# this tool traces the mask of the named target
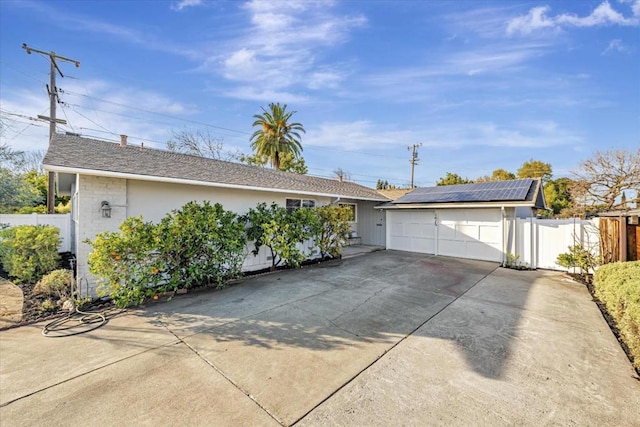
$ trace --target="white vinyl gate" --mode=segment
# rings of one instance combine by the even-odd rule
[[[570,246],[579,244],[596,254],[599,250],[599,234],[597,220],[565,219],[507,218],[503,221],[500,209],[421,209],[391,210],[387,211],[388,226],[387,233],[387,248],[397,250],[499,262],[506,260],[508,255],[512,262],[526,267],[559,270],[567,270],[556,263],[558,255],[568,252]]]

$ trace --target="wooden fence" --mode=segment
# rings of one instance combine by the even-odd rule
[[[601,217],[599,221],[600,235],[600,248],[604,264],[620,261],[634,261],[640,259],[640,226],[636,224],[629,224],[626,217]]]

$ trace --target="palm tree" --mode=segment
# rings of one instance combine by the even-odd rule
[[[255,131],[250,139],[252,148],[257,156],[268,158],[275,170],[280,168],[281,153],[292,153],[296,158],[302,150],[300,139],[300,132],[305,133],[302,123],[288,123],[291,117],[296,111],[286,112],[287,104],[281,105],[278,103],[270,103],[268,111],[262,108],[264,114],[258,114],[254,115],[253,127],[259,126],[261,128]]]

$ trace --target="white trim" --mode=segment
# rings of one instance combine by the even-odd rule
[[[384,202],[385,200],[340,194],[330,193],[324,193],[300,190],[250,186],[246,185],[230,184],[214,182],[156,176],[152,175],[143,175],[127,173],[87,169],[58,166],[43,165],[43,170],[60,173],[74,173],[84,175],[89,175],[118,178],[131,179],[159,182],[205,186],[213,187],[260,191],[289,194],[296,194],[309,195],[323,197],[340,197],[349,198],[357,200]]]
[[[375,206],[376,209],[425,209],[470,208],[490,208],[513,207],[535,207],[535,202],[521,202],[515,201],[513,202],[501,202],[501,203],[485,202],[449,203],[423,204],[400,204],[380,206]]]

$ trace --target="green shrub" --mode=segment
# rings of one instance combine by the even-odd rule
[[[629,349],[633,357],[636,368],[640,370],[640,260],[631,262],[622,262],[607,264],[599,268],[595,273],[594,282],[595,295],[605,305],[608,312],[615,320],[622,339]]]
[[[582,245],[578,244],[570,247],[568,253],[559,254],[556,261],[557,264],[566,268],[573,269],[575,268],[579,269],[580,275],[587,281],[589,281],[590,275],[600,263],[600,257],[596,255],[590,250]]]
[[[58,228],[53,226],[29,225],[23,225],[0,230],[0,258],[7,273],[18,282],[25,283],[33,283],[40,277],[56,268],[59,259],[58,248],[60,240]]]
[[[253,254],[257,255],[261,246],[266,246],[270,251],[272,263],[271,270],[275,269],[281,262],[290,267],[298,267],[306,256],[299,246],[306,240],[311,239],[316,234],[319,222],[318,216],[314,210],[305,208],[297,209],[289,213],[285,208],[274,203],[267,207],[266,203],[261,203],[254,209],[250,209],[242,219],[248,223],[247,238],[254,242]]]
[[[153,288],[159,281],[159,273],[157,251],[158,243],[155,232],[155,227],[152,223],[143,221],[141,217],[129,217],[121,224],[119,232],[104,232],[97,235],[93,242],[86,241],[94,247],[88,258],[89,272],[98,277],[98,294],[110,296],[118,306],[123,307],[139,304],[154,293]]]
[[[239,222],[236,214],[226,210],[219,204],[212,205],[206,201],[203,205],[191,202],[164,217],[158,225],[143,221],[141,217],[127,219],[120,227],[120,232],[102,232],[90,243],[94,249],[89,256],[90,272],[98,277],[99,294],[110,296],[118,306],[123,307],[139,304],[156,293],[212,283],[221,286],[225,280],[240,275],[246,243],[244,222]]]
[[[51,299],[47,299],[41,303],[41,311],[46,312],[51,312],[57,310],[57,306]]]
[[[175,290],[179,288],[189,288],[194,286],[215,283],[220,287],[226,279],[239,276],[245,256],[244,250],[246,246],[245,229],[244,222],[239,221],[237,215],[230,211],[225,211],[221,204],[211,205],[208,201],[201,204],[191,202],[163,218],[156,231],[160,244],[158,248],[160,262],[159,269],[161,276],[166,277],[165,290]]]
[[[319,249],[322,258],[329,256],[335,258],[340,256],[342,247],[346,244],[350,231],[350,226],[349,222],[353,217],[353,211],[348,207],[342,207],[329,205],[316,208],[315,210],[319,219],[319,227],[316,232],[315,243]]]
[[[33,289],[33,293],[39,295],[45,295],[51,297],[57,297],[58,299],[66,297],[71,297],[72,275],[72,271],[63,269],[59,269],[51,272],[44,276],[38,281]]]

